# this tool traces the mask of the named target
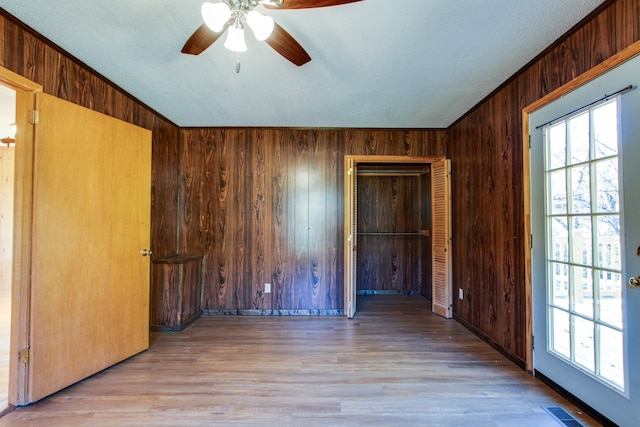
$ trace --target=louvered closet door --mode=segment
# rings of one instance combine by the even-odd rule
[[[432,163],[432,261],[432,308],[433,312],[446,318],[452,318],[451,283],[451,221],[450,160],[444,159],[443,161]]]

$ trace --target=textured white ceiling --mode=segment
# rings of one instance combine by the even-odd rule
[[[302,45],[313,59],[301,67],[294,66],[265,44],[247,34],[248,51],[240,55],[241,72],[235,73],[236,54],[224,48],[222,38],[198,57],[179,53],[186,40],[201,23],[200,6],[203,0],[68,0],[55,2],[48,0],[2,0],[0,6],[179,126],[242,126],[384,128],[444,128],[450,125],[605,0],[366,0],[346,5],[316,9],[260,11],[270,15]]]

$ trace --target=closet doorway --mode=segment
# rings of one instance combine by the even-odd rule
[[[352,318],[356,314],[356,295],[379,294],[421,294],[431,300],[433,311],[447,318],[451,317],[450,248],[451,239],[450,202],[450,161],[444,158],[391,156],[345,156],[345,299],[344,310],[347,317]]]

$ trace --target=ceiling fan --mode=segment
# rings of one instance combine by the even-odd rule
[[[316,8],[346,4],[363,0],[222,0],[218,3],[205,2],[202,6],[201,11],[204,22],[192,35],[187,41],[182,49],[182,53],[194,55],[198,55],[209,47],[227,30],[228,36],[224,46],[233,51],[240,52],[246,51],[246,45],[244,41],[244,27],[249,25],[258,40],[263,40],[277,52],[295,65],[300,66],[310,61],[311,58],[301,45],[269,16],[264,15],[255,10],[257,6],[261,5],[268,9],[297,9]]]

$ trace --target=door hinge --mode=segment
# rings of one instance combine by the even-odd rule
[[[32,351],[28,345],[26,348],[20,351],[19,358],[20,363],[25,363],[25,364],[29,363],[32,357]]]
[[[528,135],[528,148],[531,149],[531,135]]]
[[[534,235],[530,234],[530,249],[533,249],[533,236]]]
[[[531,345],[532,351],[535,350],[534,336],[532,334],[531,341]]]
[[[39,110],[32,110],[31,113],[31,119],[30,117],[31,124],[35,125],[39,124],[39,119],[40,115]]]

